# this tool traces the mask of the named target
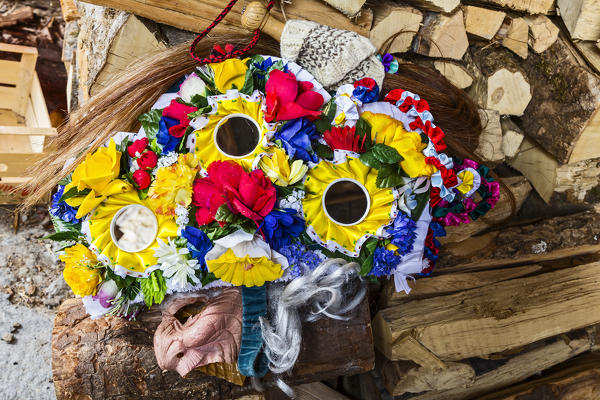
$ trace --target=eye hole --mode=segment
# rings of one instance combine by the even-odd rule
[[[180,352],[176,354],[177,359],[178,358],[182,358],[184,355],[184,353],[182,352]]]
[[[215,129],[214,136],[214,140],[219,151],[227,157],[236,158],[241,158],[250,154],[255,150],[259,143],[260,137],[260,128],[257,122],[248,116],[243,114],[230,114],[219,121]]]
[[[118,210],[111,221],[110,230],[111,237],[116,246],[127,252],[136,252],[144,250],[154,242],[158,231],[158,222],[153,212],[148,208],[138,204],[130,204]]]
[[[367,190],[362,184],[352,179],[346,178],[336,180],[329,184],[325,190],[323,197],[323,207],[325,212],[329,219],[338,224],[348,226],[358,224],[367,216],[370,206],[370,198]]]
[[[180,323],[184,324],[187,320],[189,318],[195,315],[201,314],[206,307],[206,302],[200,300],[195,303],[186,305],[179,309],[175,314],[175,316]]]

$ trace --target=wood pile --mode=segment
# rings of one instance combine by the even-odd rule
[[[433,399],[543,399],[544,393],[577,393],[572,398],[589,399],[588,393],[599,393],[600,372],[597,368],[600,318],[600,256],[600,144],[600,8],[597,0],[366,0],[293,0],[275,3],[272,15],[278,19],[308,19],[368,36],[382,53],[391,52],[398,60],[431,67],[467,93],[480,108],[484,129],[476,154],[500,175],[515,197],[516,211],[505,193],[492,213],[470,225],[447,229],[437,271],[430,277],[417,280],[409,296],[394,294],[386,284],[373,311],[376,349],[381,353],[374,372],[324,382],[349,398],[379,399],[383,389],[400,398]],[[98,93],[130,64],[152,52],[190,40],[213,20],[227,2],[223,0],[166,2],[162,0],[61,0],[66,22],[63,61],[69,73],[69,104],[71,109]],[[217,29],[218,33],[242,32],[239,22],[245,2],[240,1]],[[329,390],[317,385],[308,390]],[[568,398],[562,394],[551,398]]]

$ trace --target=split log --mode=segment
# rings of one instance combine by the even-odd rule
[[[460,0],[407,0],[405,1],[418,7],[427,10],[446,13],[450,13],[454,11],[460,4]]]
[[[474,0],[470,1],[473,2],[495,6],[509,8],[514,10],[526,12],[530,14],[548,14],[554,11],[554,0]]]
[[[501,68],[493,73],[487,80],[487,96],[486,107],[492,110],[496,110],[502,115],[509,115],[522,116],[532,98],[530,85],[521,71],[512,72],[505,68]]]
[[[449,295],[420,300],[380,310],[373,321],[373,331],[376,347],[391,360],[406,359],[403,344],[408,338],[422,348],[422,353],[429,353],[444,361],[456,361],[471,357],[479,357],[516,348],[573,330],[600,323],[600,293],[597,289],[600,282],[600,262],[593,263],[519,279],[501,282]]]
[[[554,191],[558,193],[567,193],[569,201],[576,202],[589,202],[598,203],[598,193],[594,192],[600,183],[600,158],[590,160],[586,160],[571,164],[560,166],[556,171],[556,178]]]
[[[168,398],[173,399],[211,399],[234,398],[252,392],[248,379],[245,386],[240,387],[193,370],[184,380],[175,372],[162,372],[156,362],[153,347],[153,335],[160,321],[160,312],[154,308],[140,315],[137,322],[114,317],[92,320],[87,316],[79,299],[69,299],[62,304],[57,312],[53,333],[52,349],[54,382],[58,399],[88,398],[107,399],[133,398],[140,399]],[[353,318],[347,321],[324,319],[303,326],[303,339],[301,353],[289,383],[299,384],[341,375],[363,373],[373,368],[374,360],[369,311],[365,299]],[[264,382],[267,387],[272,386],[272,381],[268,376]]]
[[[511,72],[520,71],[531,87],[532,98],[519,121],[519,125],[524,132],[538,143],[560,163],[565,164],[600,157],[600,146],[596,146],[600,139],[600,78],[587,69],[578,58],[566,39],[560,37],[549,49],[541,54],[531,53],[526,60],[522,60],[507,50],[501,48],[481,47],[472,47],[470,51],[473,61],[468,65],[476,79],[469,91],[478,102],[488,93],[485,80],[503,67]],[[495,108],[485,104],[481,104],[485,108]]]
[[[360,14],[362,8],[366,1],[367,0],[322,0],[331,6],[340,11],[348,17],[353,18]]]
[[[416,53],[431,57],[437,57],[461,60],[469,45],[465,29],[462,10],[459,10],[450,15],[432,13],[425,16],[422,27],[415,41],[413,49]]]
[[[19,23],[31,20],[33,19],[33,9],[29,6],[24,6],[26,7],[21,7],[15,10],[7,15],[0,15],[0,28],[2,28],[16,25]]]
[[[597,43],[580,41],[574,43],[575,47],[580,51],[583,57],[596,74],[600,74],[600,42]]]
[[[540,146],[535,143],[530,139],[525,137],[520,146],[514,158],[508,161],[508,164],[523,174],[531,183],[537,192],[544,201],[549,202],[555,188],[558,164],[555,158]]]
[[[491,167],[503,161],[505,157],[502,147],[503,137],[500,121],[500,115],[498,111],[494,110],[479,110],[480,117],[483,123],[483,129],[480,135],[478,147],[473,152]]]
[[[423,19],[423,14],[418,10],[412,7],[406,6],[400,6],[393,2],[389,1],[383,1],[373,5],[373,26],[370,32],[370,39],[375,46],[383,52],[390,53],[400,53],[408,51]]]
[[[450,62],[440,61],[434,61],[434,67],[443,75],[454,85],[462,89],[469,87],[473,82],[473,78],[469,73],[466,68],[459,64],[454,63]]]
[[[64,21],[68,23],[68,22],[75,21],[79,19],[79,15],[77,7],[74,0],[60,0],[60,4],[63,17]]]
[[[534,16],[528,16],[524,18],[529,27],[530,33],[528,43],[532,50],[538,53],[544,52],[557,40],[559,32],[559,28],[547,17],[544,15],[538,15]]]
[[[560,15],[563,20],[573,39],[590,40],[596,40],[600,39],[600,3],[596,0],[557,0],[557,6],[560,12]]]
[[[501,27],[506,16],[506,13],[501,11],[492,10],[485,8],[473,6],[465,6],[464,10],[465,26],[467,33],[476,36],[476,37],[489,40],[493,38]]]
[[[528,57],[528,45],[529,35],[528,37],[529,27],[527,21],[523,18],[508,18],[497,33],[496,37],[501,43],[505,47],[512,51],[520,57],[524,59]]]
[[[129,12],[149,19],[185,30],[195,32],[200,32],[210,25],[216,16],[222,11],[224,4],[222,0],[208,0],[202,1],[188,0],[166,3],[161,0],[90,0],[86,2]],[[288,19],[306,19],[336,28],[354,31],[364,36],[368,37],[372,22],[372,11],[364,8],[354,23],[338,11],[319,0],[295,0],[290,3],[283,3],[285,19],[279,2],[277,2],[271,11],[272,15],[281,21]],[[238,2],[221,22],[213,29],[212,33],[230,33],[249,34],[240,24],[241,15],[244,6],[242,2]]]
[[[502,139],[502,151],[504,152],[505,156],[510,158],[516,155],[525,136],[520,128],[509,118],[506,117],[501,119]]]

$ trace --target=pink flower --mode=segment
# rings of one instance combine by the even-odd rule
[[[151,182],[151,178],[148,172],[142,169],[139,169],[134,172],[132,177],[134,181],[140,190],[144,190],[145,189],[149,186]]]
[[[137,159],[137,163],[138,165],[141,169],[150,170],[156,167],[158,158],[156,154],[152,151],[148,150],[141,154],[141,156]]]
[[[197,107],[190,106],[180,103],[175,99],[173,99],[168,107],[164,108],[162,113],[163,117],[171,118],[179,121],[178,125],[171,126],[168,130],[169,134],[174,137],[179,138],[183,137],[188,126],[190,121],[187,115],[198,110]]]
[[[127,150],[129,155],[133,158],[138,157],[138,154],[140,154],[145,150],[149,143],[148,139],[144,137],[144,138],[136,140],[132,144],[128,146]]]
[[[308,81],[297,82],[293,73],[274,69],[270,73],[265,86],[267,111],[265,117],[267,122],[287,120],[304,117],[313,120],[317,118],[321,113],[319,110],[323,104],[324,100],[322,95],[312,90],[314,85]]]

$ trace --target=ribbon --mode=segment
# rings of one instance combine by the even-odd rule
[[[267,305],[266,287],[264,285],[259,287],[248,287],[242,286],[242,303],[243,307],[242,324],[242,336],[239,355],[238,356],[238,370],[243,376],[260,377],[264,376],[268,370],[268,361],[262,349],[263,345],[262,331],[260,327],[259,318],[266,315]]]

